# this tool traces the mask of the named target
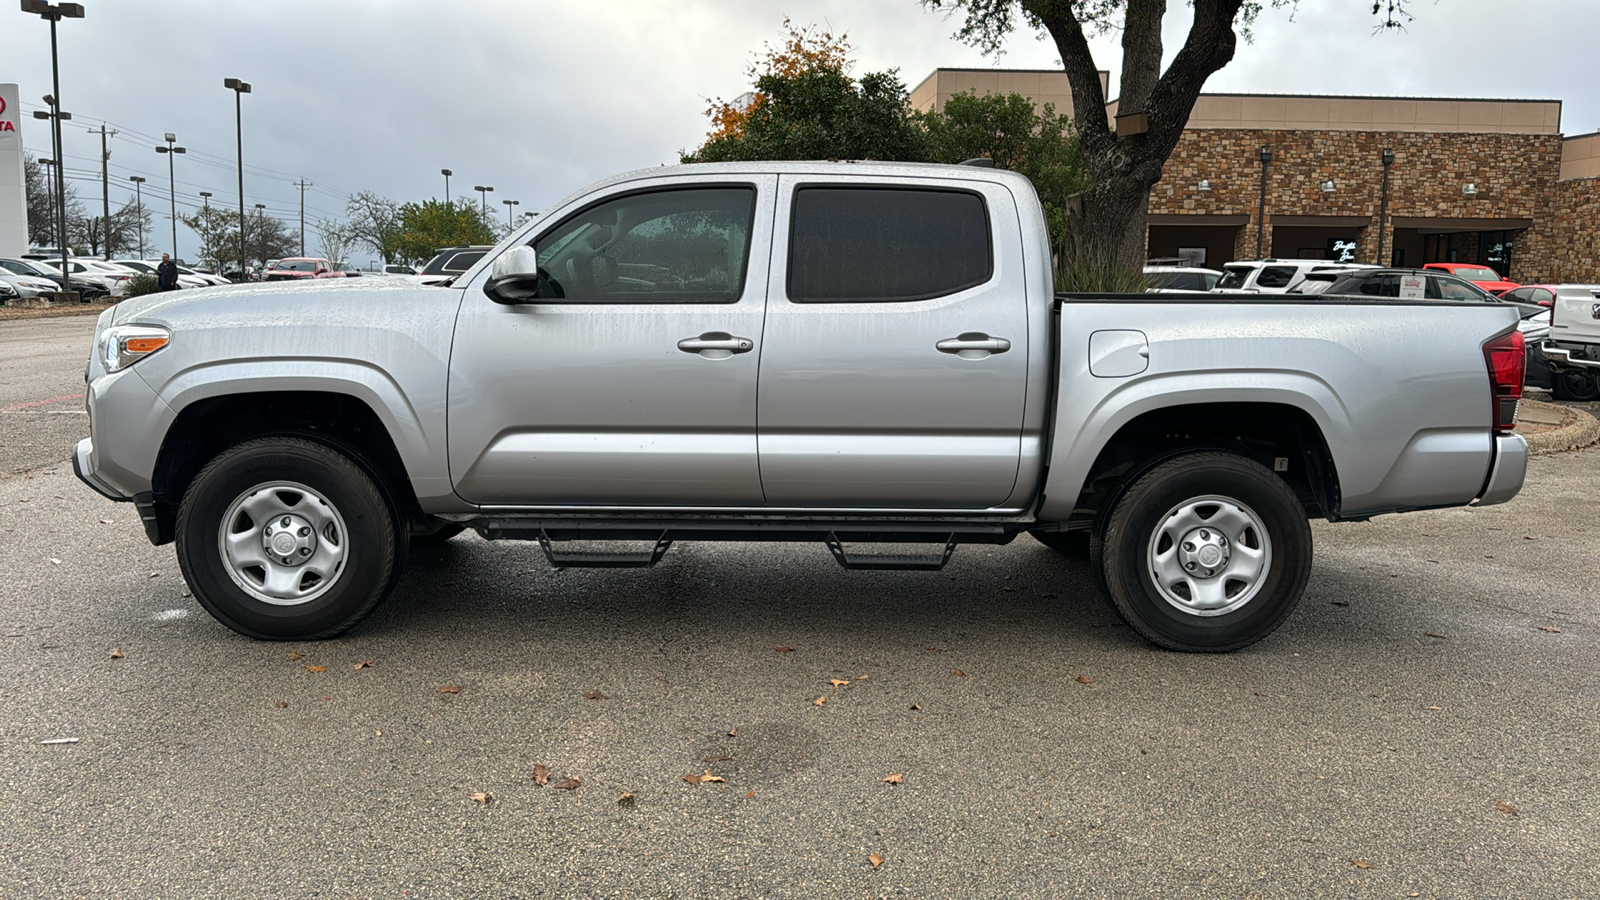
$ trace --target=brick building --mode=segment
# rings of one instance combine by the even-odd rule
[[[1211,267],[1260,256],[1334,258],[1412,266],[1436,260],[1483,263],[1518,281],[1600,281],[1600,133],[1566,138],[1560,134],[1561,101],[1222,94],[1203,94],[1150,199],[1148,249],[1151,257],[1185,256]],[[939,69],[911,91],[913,109],[939,108],[950,95],[961,91],[1019,93],[1067,112],[1072,107],[1065,75],[1059,71]]]

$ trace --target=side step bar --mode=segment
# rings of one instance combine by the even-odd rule
[[[555,568],[650,568],[657,564],[673,543],[664,531],[656,538],[653,549],[640,552],[557,551],[545,529],[539,528],[538,541],[550,565]]]
[[[947,535],[942,552],[932,556],[919,556],[903,554],[853,554],[846,550],[835,532],[830,532],[824,542],[838,563],[845,569],[854,570],[940,571],[947,565],[958,542],[954,533]]]

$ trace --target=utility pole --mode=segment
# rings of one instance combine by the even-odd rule
[[[305,190],[313,185],[302,178],[299,182],[292,183],[300,189],[300,257],[306,256],[305,245],[305,206],[304,202]]]
[[[106,124],[102,124],[98,131],[90,129],[90,133],[97,133],[101,136],[102,154],[103,231],[102,236],[104,243],[104,259],[110,261],[112,254],[110,242],[111,228],[109,208],[109,187],[108,162],[111,154],[107,145],[108,136],[115,136],[119,132],[113,129],[108,131]]]

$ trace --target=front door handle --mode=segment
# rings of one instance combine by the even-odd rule
[[[722,359],[730,357],[735,354],[748,352],[753,349],[754,343],[750,338],[737,337],[724,332],[706,332],[697,337],[681,339],[676,346],[683,352],[696,353],[707,359]]]
[[[1011,347],[1011,343],[1008,339],[989,336],[983,332],[964,333],[957,337],[938,341],[935,348],[941,352],[954,354],[964,359],[982,359],[994,354],[1007,352]]]

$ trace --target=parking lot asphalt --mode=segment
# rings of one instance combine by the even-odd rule
[[[440,550],[416,553],[396,594],[363,626],[337,642],[253,643],[216,624],[186,594],[170,547],[149,547],[133,509],[97,497],[57,462],[0,481],[0,897],[137,896],[1124,897],[1128,896],[1581,897],[1600,895],[1600,663],[1600,603],[1591,586],[1600,558],[1600,451],[1535,458],[1524,494],[1506,506],[1420,513],[1315,528],[1316,562],[1304,602],[1277,634],[1244,652],[1204,657],[1155,651],[1127,631],[1098,597],[1087,568],[1023,538],[1006,547],[961,547],[944,573],[843,572],[817,545],[677,545],[654,571],[551,570],[533,546],[461,536]]]

